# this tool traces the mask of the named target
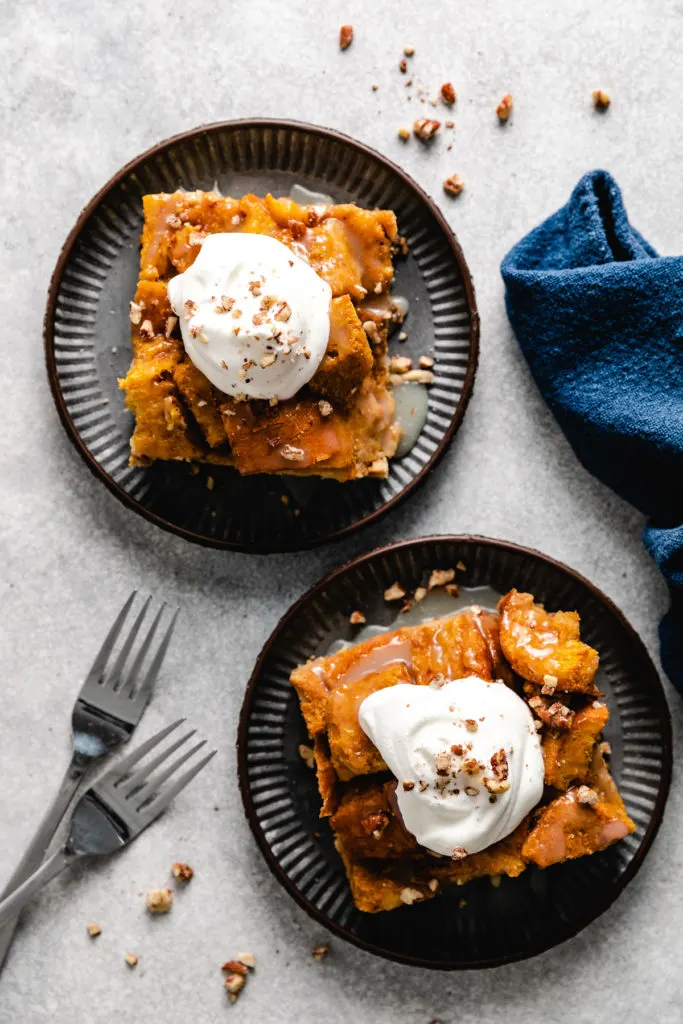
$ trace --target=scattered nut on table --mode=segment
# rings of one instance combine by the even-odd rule
[[[162,889],[153,889],[148,891],[146,898],[146,907],[152,913],[167,913],[171,909],[173,897],[172,891],[166,887]]]
[[[194,874],[194,871],[188,864],[180,862],[174,862],[172,865],[171,870],[174,877],[178,880],[184,882],[189,882],[192,878]]]

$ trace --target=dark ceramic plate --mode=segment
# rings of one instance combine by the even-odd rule
[[[262,650],[247,689],[239,726],[238,755],[241,791],[249,823],[267,863],[281,884],[311,915],[341,937],[362,948],[392,960],[437,969],[487,967],[527,958],[567,939],[600,915],[615,899],[640,867],[662,820],[672,765],[670,718],[659,678],[642,642],[614,604],[592,584],[571,569],[535,551],[502,542],[475,537],[435,537],[398,543],[358,558],[321,581],[287,612]],[[301,761],[296,747],[307,738],[289,673],[297,664],[324,653],[335,638],[351,639],[350,610],[363,608],[369,622],[388,623],[397,615],[383,600],[383,590],[396,580],[413,589],[430,569],[453,567],[460,559],[468,568],[458,576],[462,586],[487,585],[502,593],[513,587],[531,592],[550,609],[576,609],[582,617],[582,637],[601,652],[597,684],[606,695],[611,714],[606,736],[612,747],[612,770],[638,831],[602,853],[543,870],[529,869],[516,879],[504,878],[497,889],[486,878],[446,890],[442,896],[426,903],[370,916],[354,909],[342,864],[334,849],[329,826],[318,818],[320,803],[314,775]]]
[[[471,276],[459,246],[438,207],[402,170],[366,146],[331,130],[285,121],[252,120],[222,123],[199,128],[159,144],[121,169],[84,210],[65,244],[51,282],[45,325],[46,364],[55,401],[68,435],[91,469],[123,503],[163,528],[203,544],[230,549],[265,552],[303,549],[336,538],[378,517],[417,488],[443,454],[462,419],[472,389],[478,354],[478,319]],[[142,215],[141,197],[148,192],[172,191],[180,187],[210,189],[216,184],[224,194],[287,194],[295,183],[330,194],[336,201],[392,208],[411,249],[407,259],[398,259],[395,292],[408,296],[411,309],[406,325],[410,338],[399,349],[415,359],[430,351],[436,358],[435,381],[430,390],[427,420],[415,447],[404,458],[392,460],[389,479],[339,484],[333,481],[299,481],[287,506],[280,499],[289,490],[282,478],[263,476],[240,478],[233,469],[214,467],[193,477],[185,463],[157,463],[148,469],[128,467],[129,441],[133,424],[116,381],[126,373],[130,360],[128,306],[137,282]],[[205,487],[208,474],[216,481],[212,492]]]

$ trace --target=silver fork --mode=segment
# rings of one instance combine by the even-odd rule
[[[107,855],[116,852],[132,841],[166,809],[169,804],[209,762],[217,751],[212,751],[177,778],[177,771],[205,745],[205,739],[195,744],[174,761],[164,767],[164,763],[195,734],[195,729],[162,748],[147,764],[133,771],[134,766],[146,755],[160,747],[163,740],[185,721],[180,719],[158,733],[124,758],[83,794],[75,808],[71,819],[69,836],[63,848],[56,851],[32,876],[0,903],[0,925],[13,917],[33,896],[46,883],[75,861],[87,855]]]
[[[146,673],[143,677],[143,663],[150,651],[165,607],[163,603],[127,672],[126,665],[146,615],[151,599],[147,599],[124,640],[117,657],[108,670],[107,666],[137,594],[133,591],[118,615],[98,653],[75,702],[72,714],[73,751],[71,761],[53,803],[47,812],[24,855],[0,896],[5,897],[19,886],[41,863],[58,826],[63,818],[86,771],[95,763],[128,740],[144,712],[170,642],[177,615],[177,610],[155,650]],[[0,970],[8,951],[17,921],[13,920],[0,929]]]

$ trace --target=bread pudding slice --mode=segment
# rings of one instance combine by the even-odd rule
[[[139,281],[131,308],[133,360],[127,376],[119,382],[136,422],[131,443],[131,465],[147,465],[156,460],[177,460],[231,465],[242,474],[265,473],[324,476],[344,481],[367,476],[384,478],[398,441],[386,356],[389,316],[377,316],[377,303],[387,302],[393,279],[392,259],[397,239],[396,216],[389,210],[364,210],[352,204],[304,207],[287,198],[244,196],[238,200],[207,191],[145,195]],[[188,357],[168,295],[168,282],[193,264],[205,239],[213,233],[262,234],[278,240],[307,262],[332,290],[328,347],[313,377],[293,397],[281,401],[239,400],[220,391]]]

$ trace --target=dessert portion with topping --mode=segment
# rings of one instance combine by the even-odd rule
[[[406,312],[390,294],[393,278],[393,257],[401,244],[394,214],[388,210],[364,210],[352,204],[299,203],[294,199],[247,195],[238,200],[211,192],[180,192],[145,196],[139,282],[131,308],[133,359],[128,374],[120,383],[135,419],[130,464],[146,465],[158,459],[231,465],[243,474],[264,473],[325,476],[345,480],[368,476],[385,478],[401,432],[396,420],[387,355],[389,326],[400,322]]]
[[[610,714],[595,685],[599,654],[580,640],[580,620],[576,612],[547,612],[532,596],[512,590],[500,599],[497,610],[464,605],[451,571],[439,570],[411,596],[398,582],[385,591],[386,601],[406,599],[399,616],[427,608],[436,590],[441,589],[438,617],[381,632],[366,626],[364,614],[353,611],[367,638],[296,668],[291,677],[313,745],[305,753],[315,769],[322,801],[321,817],[329,818],[357,908],[370,913],[434,898],[445,886],[489,875],[496,884],[502,875],[516,877],[531,865],[543,868],[602,850],[635,830],[607,767],[608,746],[601,738]],[[450,593],[459,601],[452,614],[442,612]]]

